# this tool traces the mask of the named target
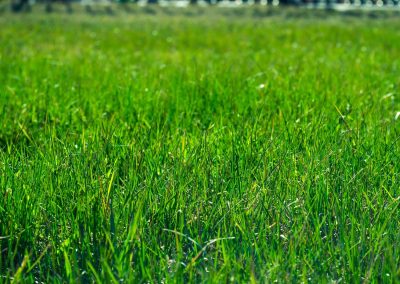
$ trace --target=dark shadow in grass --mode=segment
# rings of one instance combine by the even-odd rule
[[[0,5],[0,14],[1,14],[5,13],[7,9],[5,5]]]
[[[254,17],[260,18],[265,17],[270,17],[278,13],[275,10],[267,8],[258,7],[254,9],[252,15]]]
[[[289,11],[285,14],[285,18],[292,19],[302,19],[300,18],[309,19],[322,19],[333,16],[337,14],[334,10],[330,9],[320,10],[305,10],[301,8],[298,9],[300,9],[299,11],[295,10],[291,10]]]
[[[157,13],[156,9],[152,7],[148,6],[145,6],[142,11],[143,11],[143,13],[151,15],[156,15]]]
[[[163,7],[161,10],[163,14],[170,16],[175,16],[176,14],[176,9],[175,9],[171,7]]]
[[[103,15],[114,16],[115,14],[112,8],[108,6],[103,9],[94,9],[88,5],[87,7],[86,5],[86,12],[91,15],[95,16],[96,15]]]
[[[379,11],[372,11],[368,13],[367,16],[368,18],[373,19],[380,19],[385,18],[389,15],[387,14],[379,13]]]
[[[184,15],[188,17],[196,17],[201,15],[204,14],[204,10],[202,9],[198,9],[197,7],[193,7],[190,9],[184,10]]]
[[[132,9],[132,7],[129,3],[125,2],[123,2],[119,4],[119,6],[121,9],[122,10],[126,13],[128,14],[132,14],[134,13],[134,9]]]
[[[0,135],[0,150],[5,151],[11,147],[14,151],[25,149],[31,146],[32,144],[22,133],[18,133],[16,134],[4,135]]]
[[[106,12],[104,13],[110,16],[114,16],[115,14],[113,9],[109,6],[106,6],[104,11]]]

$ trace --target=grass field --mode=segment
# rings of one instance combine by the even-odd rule
[[[400,281],[400,25],[399,17],[380,18],[365,16],[356,17],[320,12],[315,17],[298,14],[259,17],[268,13],[261,9],[239,15],[241,10],[214,10],[209,17],[206,10],[189,10],[171,15],[168,10],[142,13],[135,10],[131,15],[113,16],[58,13],[51,15],[38,13],[18,15],[1,14],[0,22],[0,282],[55,282],[154,283],[189,282],[240,283],[244,282],[391,283]]]

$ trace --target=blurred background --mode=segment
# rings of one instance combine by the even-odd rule
[[[263,6],[280,6],[303,7],[314,9],[327,9],[343,11],[356,10],[400,10],[399,0],[0,0],[1,11],[9,10],[15,13],[26,12],[33,10],[36,6],[40,6],[47,12],[52,12],[56,9],[54,7],[62,5],[67,13],[72,13],[77,10],[84,10],[88,12],[92,12],[97,9],[103,9],[104,12],[112,13],[114,9],[118,9],[123,8],[127,10],[136,5],[137,6],[157,5],[163,7],[173,7],[182,8],[192,6],[216,6],[228,8],[233,8],[256,5]]]

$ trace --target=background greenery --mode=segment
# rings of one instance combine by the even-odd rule
[[[0,281],[97,282],[257,282],[395,282],[400,280],[400,259],[399,160],[400,118],[395,120],[400,108],[400,23],[395,15],[378,21],[376,14],[344,15],[319,11],[311,12],[260,8],[239,10],[194,8],[181,10],[142,8],[117,16],[73,14],[3,14],[0,18],[0,190]]]

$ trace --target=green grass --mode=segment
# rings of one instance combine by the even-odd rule
[[[252,9],[240,16],[238,10],[214,10],[209,18],[206,11],[190,16],[190,8],[180,15],[156,12],[154,16],[136,10],[130,15],[115,16],[74,14],[45,15],[38,13],[13,16],[5,13],[0,20],[0,282],[140,282],[193,282],[238,283],[242,282],[389,283],[400,281],[400,119],[394,119],[400,110],[400,24],[397,18],[350,17],[318,12],[319,17],[284,16],[256,17]]]

